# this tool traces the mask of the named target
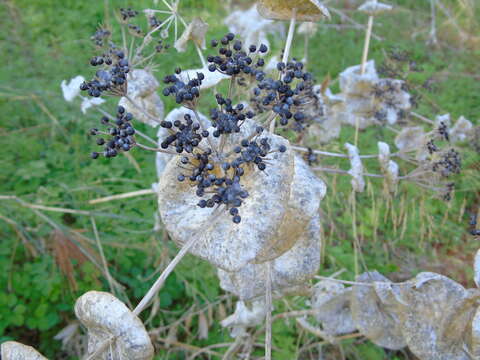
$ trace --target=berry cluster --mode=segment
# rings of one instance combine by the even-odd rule
[[[175,75],[167,75],[163,80],[165,84],[173,84],[163,89],[163,96],[174,96],[177,104],[181,104],[189,109],[193,109],[196,105],[196,101],[200,95],[199,87],[201,86],[202,82],[205,78],[205,76],[202,72],[198,72],[196,77],[190,80],[186,83],[181,79]],[[175,72],[178,76],[181,72],[181,69],[177,68]]]
[[[107,137],[99,137],[96,141],[97,145],[104,146],[103,156],[108,158],[115,157],[122,151],[129,151],[136,144],[134,136],[135,130],[131,124],[133,118],[132,114],[126,112],[125,108],[121,106],[118,106],[116,118],[112,123],[109,118],[105,116],[101,118],[101,123],[104,125],[114,125],[107,128],[106,133],[95,128],[90,130],[90,135],[96,136],[97,135],[104,135]],[[94,152],[90,154],[93,159],[96,159],[102,154],[98,152]]]
[[[461,170],[461,158],[459,153],[454,149],[450,149],[442,154],[442,158],[438,161],[433,163],[432,168],[433,171],[439,173],[443,177],[448,177],[454,174],[459,174]]]
[[[111,36],[111,32],[110,31],[106,29],[100,28],[91,36],[91,40],[95,43],[95,45],[99,47],[103,47],[105,45],[105,41]]]
[[[254,45],[249,46],[248,52],[244,51],[242,42],[239,39],[234,41],[235,35],[231,33],[224,35],[220,42],[212,39],[211,46],[215,48],[221,45],[218,50],[218,55],[210,55],[206,58],[209,63],[208,69],[212,72],[216,71],[229,76],[241,76],[246,75],[260,81],[265,77],[265,73],[261,69],[265,64],[265,60],[259,55],[264,54],[268,51],[268,47],[263,44],[258,47]]]
[[[139,13],[138,11],[134,10],[131,8],[120,8],[120,14],[121,18],[124,22],[128,20],[129,19],[136,17]]]
[[[102,93],[107,92],[112,95],[119,96],[123,96],[126,94],[127,86],[127,75],[130,70],[128,60],[126,59],[123,51],[112,48],[109,52],[101,56],[95,56],[90,61],[91,66],[102,66],[103,68],[97,71],[93,80],[81,84],[80,89],[83,91],[87,91],[88,95],[94,97],[100,97]]]
[[[242,125],[246,118],[252,119],[255,115],[254,111],[247,110],[243,104],[232,105],[232,100],[228,98],[224,98],[221,94],[216,94],[216,99],[219,106],[220,104],[220,109],[212,108],[210,113],[213,126],[217,129],[211,134],[215,137],[218,137],[223,134],[227,134],[238,133],[240,130],[240,126]]]
[[[243,189],[240,180],[245,174],[246,166],[253,165],[262,171],[266,169],[266,162],[268,154],[276,151],[285,152],[287,148],[282,145],[276,150],[272,150],[267,138],[255,139],[263,132],[263,128],[258,127],[254,135],[249,139],[243,139],[240,146],[234,148],[233,154],[227,154],[226,156],[234,155],[234,159],[220,162],[212,156],[211,148],[204,151],[197,152],[194,156],[185,156],[180,159],[180,167],[183,171],[178,176],[178,181],[183,182],[188,179],[196,188],[196,195],[203,198],[207,193],[214,194],[209,198],[200,200],[197,205],[202,208],[212,208],[215,206],[225,205],[232,217],[233,223],[240,223],[241,219],[238,208],[248,196],[248,192]]]
[[[280,61],[277,65],[277,69],[280,73],[279,79],[267,78],[259,80],[257,87],[253,91],[254,96],[252,99],[253,106],[261,112],[271,110],[280,117],[280,125],[286,126],[292,118],[294,121],[293,129],[297,131],[301,131],[306,128],[309,124],[305,111],[316,99],[313,89],[314,83],[312,75],[304,70],[304,63],[294,60],[286,64]]]
[[[477,216],[475,215],[471,215],[469,224],[470,224],[471,227],[470,234],[474,236],[480,236],[480,229],[478,228],[477,227]]]
[[[161,149],[166,149],[170,146],[173,145],[179,154],[185,151],[188,153],[192,153],[195,148],[199,145],[203,138],[207,138],[209,134],[208,131],[201,131],[201,126],[198,122],[194,122],[189,114],[184,115],[185,124],[179,120],[177,120],[172,123],[171,121],[162,121],[160,125],[164,128],[169,129],[170,134],[161,144]],[[179,130],[174,130],[175,128]]]
[[[446,123],[442,121],[439,123],[438,132],[440,136],[440,137],[447,141],[451,140],[450,139],[449,136],[448,127]]]
[[[143,35],[143,32],[141,28],[137,25],[132,24],[128,24],[128,28],[130,32],[133,36],[140,37]]]

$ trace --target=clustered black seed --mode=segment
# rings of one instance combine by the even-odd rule
[[[218,137],[223,134],[227,134],[238,133],[245,119],[252,119],[255,115],[254,111],[249,110],[242,104],[232,105],[232,100],[228,98],[224,98],[221,94],[216,94],[216,99],[217,103],[220,107],[220,109],[216,108],[211,109],[210,114],[213,125],[216,130],[211,134],[215,137]]]
[[[110,31],[106,29],[100,28],[91,36],[91,40],[95,43],[95,45],[99,47],[104,47],[102,46],[106,45],[106,40],[110,38],[111,34],[111,32]]]
[[[97,137],[96,142],[98,146],[103,146],[103,152],[91,152],[91,158],[96,159],[102,155],[108,158],[116,157],[121,152],[127,152],[136,144],[134,136],[135,134],[135,130],[131,123],[133,117],[131,113],[126,112],[125,108],[118,105],[116,117],[113,121],[104,115],[101,119],[101,124],[109,126],[104,132],[96,128],[90,129],[90,135],[95,136],[102,135],[101,137]]]
[[[477,227],[477,216],[473,214],[472,214],[470,218],[469,224],[471,228],[470,230],[470,234],[474,236],[480,236],[480,229],[478,228]]]
[[[303,131],[309,124],[309,118],[306,114],[306,109],[316,101],[316,97],[313,90],[314,82],[312,75],[308,72],[304,71],[304,64],[294,59],[287,63],[280,62],[276,65],[280,75],[279,79],[270,78],[259,79],[258,84],[253,90],[253,96],[251,100],[252,106],[262,112],[271,110],[279,116],[281,126],[287,126],[291,120],[293,122],[292,129],[296,131]]]
[[[87,91],[88,95],[94,97],[100,97],[105,92],[108,94],[118,96],[123,96],[126,94],[127,86],[127,75],[130,70],[128,61],[125,56],[124,52],[113,47],[107,53],[100,56],[93,57],[90,61],[91,66],[100,67],[102,68],[95,73],[95,77],[90,81],[83,82],[80,86],[81,91]]]
[[[200,125],[192,120],[190,115],[186,114],[183,121],[178,120],[174,122],[166,121],[161,123],[162,127],[169,129],[170,133],[161,144],[162,149],[166,149],[170,146],[174,147],[178,153],[187,153],[180,158],[179,168],[182,169],[177,178],[179,182],[189,181],[196,189],[196,195],[201,198],[197,205],[202,208],[211,208],[225,205],[234,223],[241,223],[241,217],[238,209],[248,196],[248,192],[244,190],[241,184],[241,179],[245,174],[247,168],[256,168],[263,172],[266,168],[268,160],[267,156],[275,151],[284,152],[288,149],[283,145],[273,151],[267,138],[259,138],[264,131],[262,127],[258,126],[250,137],[242,140],[239,145],[234,147],[232,152],[228,154],[212,154],[212,148],[201,149],[201,139],[210,136],[209,132],[205,130],[201,131]],[[172,130],[175,126],[179,131]],[[202,199],[208,194],[208,198]]]
[[[442,155],[440,160],[433,163],[432,168],[433,171],[440,174],[443,177],[448,177],[454,174],[459,174],[461,170],[461,158],[459,153],[455,149],[451,149],[444,152]]]
[[[123,21],[127,21],[129,19],[136,17],[139,13],[138,11],[134,10],[131,8],[120,8],[120,14],[121,18]]]
[[[206,76],[201,72],[197,72],[197,76],[186,83],[180,78],[177,75],[181,74],[181,69],[177,68],[175,71],[176,75],[174,74],[165,76],[163,80],[165,84],[172,84],[163,89],[163,96],[174,96],[177,104],[181,104],[190,109],[194,108],[197,100],[200,95],[199,89]]]
[[[445,140],[448,141],[450,140],[449,135],[448,127],[446,123],[442,121],[439,124],[438,131],[439,135]]]
[[[407,112],[403,109],[400,108],[400,104],[397,97],[397,91],[399,88],[403,91],[409,92],[407,83],[402,82],[400,86],[391,79],[382,79],[373,85],[371,92],[371,95],[381,103],[385,105],[389,110],[394,110],[396,113],[399,121],[404,120],[407,116]],[[379,109],[374,112],[374,116],[377,121],[381,124],[386,124],[387,120],[387,111],[384,109]]]
[[[133,24],[128,24],[128,26],[127,26],[131,34],[134,36],[140,37],[143,36],[143,32],[141,28],[137,25]]]
[[[428,141],[426,145],[427,147],[428,152],[432,155],[434,153],[439,151],[439,149],[435,143],[433,139],[429,141]]]
[[[208,131],[202,131],[201,126],[198,122],[193,121],[190,114],[184,114],[184,122],[177,120],[172,123],[171,121],[162,121],[160,125],[169,130],[170,133],[161,144],[161,149],[167,149],[170,145],[174,146],[177,153],[182,153],[184,150],[188,153],[192,153],[194,149],[199,145],[203,138],[207,138],[209,134]]]
[[[213,72],[217,71],[223,74],[237,78],[239,84],[244,84],[244,76],[255,79],[258,81],[263,80],[265,73],[261,70],[266,63],[262,56],[268,51],[268,47],[263,44],[258,47],[251,44],[246,52],[243,48],[243,43],[239,40],[235,40],[235,35],[231,33],[227,33],[220,41],[212,40],[211,47],[219,47],[217,55],[209,55],[207,58],[209,71]]]

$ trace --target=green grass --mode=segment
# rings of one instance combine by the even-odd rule
[[[29,203],[97,212],[96,221],[111,273],[126,288],[122,300],[136,304],[151,286],[153,274],[176,250],[164,232],[153,232],[155,201],[154,197],[142,197],[91,206],[88,201],[99,197],[148,188],[156,181],[153,155],[138,151],[132,153],[141,168],[140,174],[124,156],[112,161],[90,161],[92,142],[86,131],[97,124],[98,115],[94,110],[82,115],[78,103],[66,103],[61,95],[60,82],[79,74],[89,77],[93,70],[87,64],[94,50],[88,38],[105,19],[105,5],[111,9],[129,5],[123,1],[104,1],[5,0],[1,5],[0,48],[2,63],[0,70],[0,185],[0,194],[17,196]],[[0,286],[0,341],[14,339],[34,346],[51,358],[60,353],[60,342],[52,340],[54,335],[74,318],[73,303],[78,296],[91,289],[110,291],[108,284],[97,268],[88,261],[74,266],[75,286],[70,285],[56,264],[52,249],[52,233],[55,228],[70,236],[71,241],[79,246],[86,246],[74,233],[94,239],[89,216],[51,212],[35,212],[13,200],[0,200]],[[368,269],[376,269],[396,279],[404,279],[423,269],[434,269],[472,286],[470,264],[455,266],[455,257],[469,261],[477,245],[467,233],[467,213],[476,210],[479,198],[478,154],[467,150],[464,160],[464,174],[458,178],[455,198],[448,205],[410,184],[402,184],[397,196],[389,200],[381,194],[382,182],[376,179],[368,183],[368,190],[356,198],[356,225],[363,253],[357,265],[363,271],[363,260]],[[427,26],[428,5],[397,0],[402,8],[391,16],[379,18],[374,32],[386,39],[382,42],[373,41],[371,55],[379,64],[383,61],[383,50],[393,47],[408,50],[425,71],[414,75],[414,80],[420,82],[432,77],[436,80],[434,94],[427,94],[436,106],[424,101],[417,111],[429,117],[449,111],[455,120],[461,114],[476,122],[480,113],[480,82],[464,74],[480,74],[479,49],[455,50],[457,44],[434,51],[425,45],[425,34],[412,40],[412,32]],[[173,322],[192,306],[199,310],[222,296],[214,268],[190,255],[181,263],[160,294],[160,311],[148,327],[160,327]],[[322,204],[325,236],[324,259],[321,274],[330,274],[345,267],[344,279],[353,279],[356,270],[353,246],[349,177],[327,176],[328,193]],[[311,41],[309,68],[320,82],[328,73],[333,79],[347,66],[358,64],[361,54],[364,35],[362,31],[321,29]],[[217,0],[182,0],[182,10],[188,20],[198,15],[211,24],[207,39],[221,36],[227,28],[218,20],[225,10]],[[298,332],[293,324],[279,321],[273,326],[274,344],[280,348],[274,359],[293,359],[298,348]],[[158,58],[158,77],[171,72],[179,63],[184,68],[201,66],[191,45],[184,55],[173,50]],[[211,344],[232,341],[216,320],[210,329],[208,340],[197,340],[180,327],[178,340],[200,347]],[[368,344],[358,346],[352,341],[343,344],[348,358],[395,359],[393,355]],[[376,141],[394,138],[387,130],[375,128],[362,132],[359,143],[363,153],[376,153]],[[344,128],[340,140],[328,145],[327,150],[343,151],[343,142],[352,141],[353,129]],[[162,348],[158,353],[158,359],[182,359],[178,352],[171,356]],[[303,54],[303,40],[294,42],[293,54],[301,58]],[[152,1],[135,1],[135,8],[152,7]],[[295,298],[290,301],[297,309],[305,306],[304,299]],[[139,129],[155,138],[155,130],[140,125]],[[275,49],[282,48],[281,39],[271,39]],[[366,166],[372,173],[378,165],[373,161]],[[194,316],[191,328],[195,335],[197,320]],[[114,109],[115,101],[110,99],[107,108]],[[356,21],[365,22],[365,17],[354,15]],[[166,101],[167,112],[175,106]],[[278,311],[282,311],[284,304],[278,303]],[[224,301],[230,312],[234,308]]]

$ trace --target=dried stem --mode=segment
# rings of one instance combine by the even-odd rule
[[[156,122],[156,123],[160,123],[160,120],[156,118],[148,112],[142,107],[137,104],[128,94],[125,94],[124,96],[133,106],[139,110],[146,116],[150,119]]]
[[[366,64],[368,56],[369,49],[372,32],[374,17],[373,15],[370,15],[368,19],[367,29],[366,34],[364,46],[361,63],[360,75],[364,75],[366,68]]]
[[[155,191],[152,189],[142,189],[144,190],[139,190],[137,191],[120,194],[94,199],[89,201],[89,204],[95,204],[107,202],[114,200],[124,199],[133,197],[146,195],[155,194]]]
[[[177,265],[194,245],[197,239],[198,238],[194,236],[185,244],[183,246],[174,258],[165,269],[147,293],[142,299],[133,312],[136,315],[140,314],[147,306],[153,298],[163,286],[165,281],[167,278]]]
[[[265,342],[265,360],[271,360],[272,352],[272,273],[271,275],[272,269],[272,264],[269,260],[266,267],[266,305],[265,303],[266,309],[266,318],[265,323],[266,321]]]

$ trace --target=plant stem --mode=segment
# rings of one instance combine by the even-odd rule
[[[286,43],[282,60],[283,63],[286,63],[288,60],[293,39],[296,22],[296,9],[295,7],[292,11],[292,16],[290,22]]]
[[[374,17],[373,15],[370,15],[368,19],[368,23],[367,28],[365,40],[363,52],[361,64],[360,75],[364,75],[366,68],[366,64],[368,56],[370,41],[371,38],[373,25]]]
[[[180,250],[174,258],[168,265],[143,298],[133,311],[134,315],[139,315],[147,306],[153,298],[163,286],[165,281],[177,265],[194,245],[198,237],[193,236],[186,244],[184,244]]]
[[[265,303],[266,309],[266,316],[265,323],[266,321],[265,340],[265,360],[271,360],[272,340],[272,273],[271,275],[272,269],[272,264],[269,260],[266,266],[266,299]]]

